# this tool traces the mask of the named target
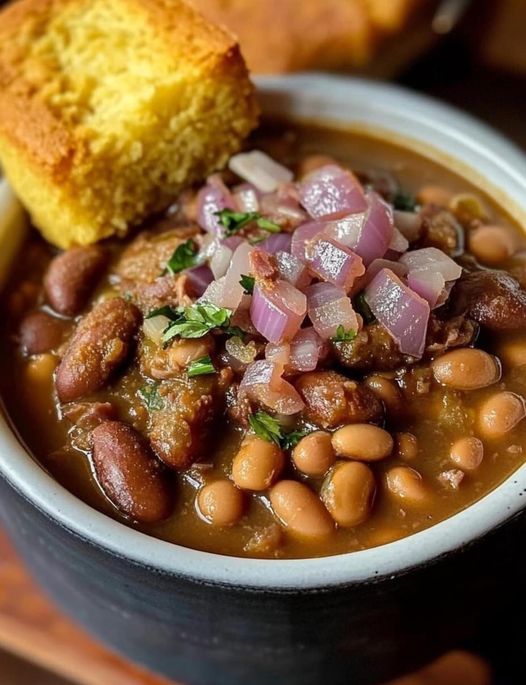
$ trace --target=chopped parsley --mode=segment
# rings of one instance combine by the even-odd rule
[[[365,295],[363,291],[355,297],[353,301],[353,307],[355,311],[361,315],[363,319],[365,324],[369,324],[376,320],[376,319],[365,299]]]
[[[300,430],[296,430],[289,432],[284,432],[282,427],[276,418],[263,411],[259,411],[249,416],[249,423],[254,433],[266,441],[271,442],[281,447],[282,449],[289,450],[295,447],[300,440],[310,432],[308,429]]]
[[[417,206],[415,198],[411,194],[404,192],[400,191],[394,195],[392,202],[394,209],[401,211],[407,211],[414,212]]]
[[[170,305],[166,305],[159,308],[153,310],[148,313],[145,318],[148,319],[153,318],[157,316],[164,316],[172,321],[177,320],[180,316],[183,310],[182,308],[174,308]]]
[[[245,294],[252,294],[254,288],[255,282],[255,278],[253,277],[242,274],[239,282],[243,289]]]
[[[198,252],[197,247],[193,241],[190,239],[177,247],[168,261],[164,273],[169,273],[174,275],[188,268],[190,268],[196,265]]]
[[[187,374],[189,378],[203,375],[207,375],[216,373],[216,370],[211,360],[210,356],[204,356],[194,361],[189,365],[187,369]]]
[[[343,325],[339,325],[334,336],[332,337],[332,341],[337,342],[347,342],[352,341],[356,337],[357,333],[356,331],[351,329],[346,330]]]
[[[173,319],[165,331],[162,339],[164,343],[167,343],[176,337],[187,338],[199,338],[203,337],[208,333],[217,328],[228,328],[230,322],[231,310],[218,307],[210,303],[203,302],[182,308],[171,310],[177,314],[177,318]]]
[[[159,410],[164,407],[164,402],[159,393],[158,384],[148,384],[141,387],[138,391],[138,395],[148,411]]]
[[[225,229],[225,236],[228,237],[236,233],[254,221],[258,227],[268,232],[275,233],[282,232],[279,225],[261,216],[260,212],[237,212],[227,208],[214,213],[219,217],[219,222]]]
[[[267,413],[262,411],[259,411],[249,416],[249,423],[255,434],[267,441],[281,446],[282,434],[281,426],[278,421]]]

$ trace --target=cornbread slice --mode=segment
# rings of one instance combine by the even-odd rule
[[[139,223],[149,214],[167,206],[184,186],[223,166],[257,122],[257,106],[247,70],[234,38],[209,22],[182,0],[19,0],[0,13],[0,161],[12,186],[47,239],[61,247],[88,244],[113,234],[123,234],[129,226]]]

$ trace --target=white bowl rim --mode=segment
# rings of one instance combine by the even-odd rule
[[[41,511],[64,527],[88,541],[134,563],[200,582],[271,591],[320,589],[393,577],[414,567],[424,565],[479,538],[520,511],[526,502],[526,464],[521,467],[488,495],[456,515],[412,536],[372,549],[328,557],[293,560],[271,560],[238,558],[198,551],[162,541],[127,527],[96,511],[71,494],[50,477],[27,452],[0,413],[0,471],[11,485]],[[480,172],[520,208],[526,212],[526,158],[509,142],[480,122],[445,105],[395,86],[346,77],[337,77],[320,74],[300,74],[291,76],[260,78],[257,82],[266,110],[277,110],[283,114],[351,124],[367,123],[409,138],[425,141]],[[8,194],[5,187],[0,191],[0,211],[5,214]]]

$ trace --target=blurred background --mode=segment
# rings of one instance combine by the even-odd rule
[[[226,26],[239,37],[243,52],[254,74],[264,74],[306,70],[325,70],[391,81],[447,101],[487,121],[526,149],[526,0],[191,0],[207,17]],[[110,654],[93,642],[54,610],[33,586],[0,531],[0,685],[66,685],[74,682],[80,685],[167,685],[166,681],[148,675]],[[511,630],[480,631],[469,645],[458,645],[482,655],[493,671],[492,677],[481,662],[461,657],[419,675],[400,681],[397,685],[491,685],[524,685],[523,646],[514,634],[511,616],[501,617]]]

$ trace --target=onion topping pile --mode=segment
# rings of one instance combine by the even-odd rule
[[[190,240],[176,250],[166,269],[174,273],[184,273],[199,298],[194,306],[178,312],[152,311],[147,325],[155,331],[161,326],[165,343],[176,335],[199,337],[215,327],[229,327],[231,335],[225,350],[244,372],[239,390],[251,399],[280,414],[291,415],[301,411],[304,403],[286,375],[314,370],[326,358],[330,341],[352,341],[366,321],[374,319],[389,333],[402,354],[418,359],[423,355],[431,310],[445,304],[454,281],[461,276],[461,266],[435,246],[408,250],[418,231],[418,215],[396,210],[373,189],[364,186],[351,171],[332,162],[315,169],[296,182],[291,171],[258,150],[232,156],[228,167],[242,182],[230,188],[215,174],[197,194],[197,222],[204,231],[198,246]],[[254,338],[265,341],[263,356],[255,349]],[[246,333],[253,339],[249,343],[242,341]]]

